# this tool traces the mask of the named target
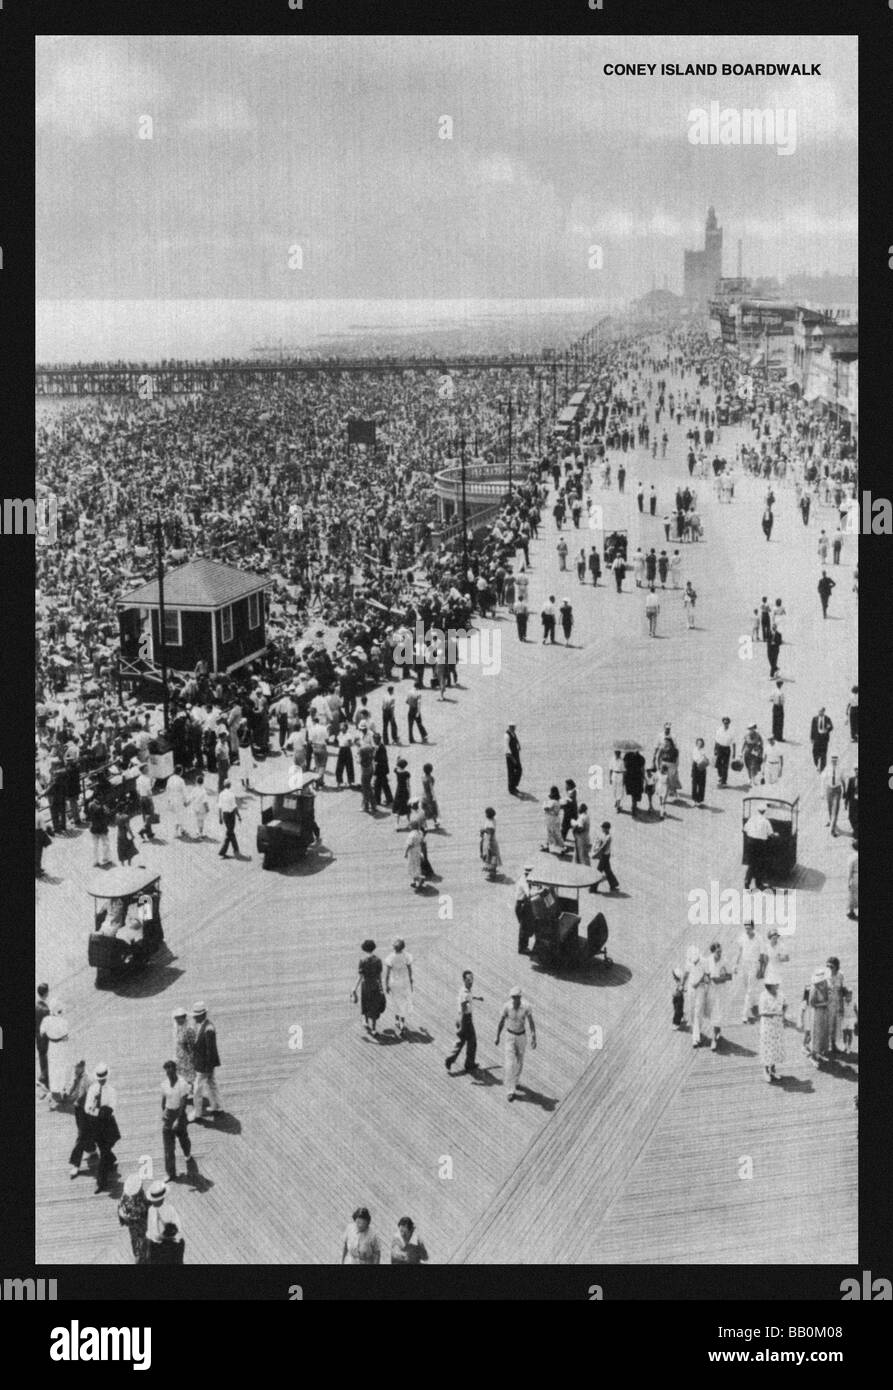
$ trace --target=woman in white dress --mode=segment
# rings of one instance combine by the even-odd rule
[[[385,992],[390,998],[394,1009],[396,1029],[399,1036],[404,1036],[406,1032],[406,1021],[412,1010],[413,977],[412,972],[413,956],[405,950],[405,942],[401,937],[393,941],[393,950],[385,959]]]
[[[713,942],[704,963],[707,975],[706,993],[701,1014],[702,1029],[706,1034],[712,1029],[711,1051],[716,1052],[724,1023],[726,988],[732,977],[722,958],[722,948],[719,942]]]
[[[645,556],[640,546],[636,551],[633,557],[633,570],[636,587],[641,587],[644,582],[645,574]]]
[[[56,1004],[49,1015],[44,1018],[41,1024],[41,1033],[49,1040],[48,1057],[49,1090],[48,1097],[49,1109],[55,1109],[68,1089],[71,1080],[72,1064],[69,1037],[69,1025],[64,1013],[64,1005]]]
[[[561,808],[559,792],[557,786],[552,786],[547,799],[543,804],[543,808],[546,836],[546,843],[540,847],[547,853],[553,849],[559,854],[564,854],[566,849],[560,828]]]

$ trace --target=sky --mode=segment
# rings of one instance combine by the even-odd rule
[[[745,274],[846,273],[856,268],[857,200],[856,39],[845,37],[233,37],[69,36],[37,39],[37,292],[40,299],[249,298],[628,298],[659,284],[681,291],[683,247],[700,247],[707,206],[713,203],[725,235],[724,274],[736,274],[737,240],[742,239]],[[717,99],[723,106],[795,109],[798,147],[788,158],[769,147],[690,145],[688,113]],[[606,62],[821,62],[821,78],[606,77]],[[452,139],[439,138],[444,115],[452,119]],[[592,245],[601,246],[601,267],[589,265]]]

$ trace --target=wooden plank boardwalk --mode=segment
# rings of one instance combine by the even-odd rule
[[[120,991],[96,991],[86,962],[88,847],[84,835],[55,843],[45,864],[61,881],[38,885],[38,971],[67,1006],[77,1055],[109,1061],[119,1096],[121,1175],[148,1155],[161,1170],[158,1093],[162,1061],[171,1054],[171,1008],[204,997],[219,1029],[224,1123],[190,1128],[200,1176],[180,1179],[172,1196],[186,1227],[188,1263],[334,1262],[353,1206],[367,1204],[383,1237],[409,1212],[437,1262],[847,1262],[856,1258],[854,1065],[819,1074],[805,1066],[792,1028],[784,1086],[762,1085],[754,1029],[737,1024],[739,997],[730,1000],[726,1050],[697,1052],[670,1027],[670,973],[691,942],[734,941],[735,930],[687,925],[690,889],[740,885],[740,790],[717,791],[710,775],[706,810],[673,806],[666,822],[614,818],[607,790],[587,789],[591,768],[608,765],[615,736],[651,741],[669,718],[684,756],[697,733],[710,740],[721,715],[768,727],[768,671],[760,648],[751,662],[739,660],[739,639],[762,592],[783,595],[789,616],[782,672],[789,681],[786,754],[803,789],[798,915],[784,987],[793,1005],[812,971],[833,950],[855,983],[858,929],[844,918],[848,836],[827,833],[806,737],[810,716],[825,702],[837,725],[836,746],[850,759],[842,728],[846,693],[855,679],[855,603],[845,565],[831,608],[844,619],[822,624],[815,587],[815,528],[804,531],[786,491],[771,546],[759,531],[761,487],[745,479],[734,507],[718,505],[700,482],[707,543],[683,549],[684,571],[698,590],[698,631],[686,632],[679,594],[663,595],[659,642],[647,638],[641,593],[579,587],[575,574],[559,574],[551,519],[532,549],[531,610],[550,593],[574,601],[574,647],[521,646],[503,617],[500,673],[469,670],[448,703],[424,696],[429,745],[405,749],[417,786],[424,760],[434,763],[444,831],[429,838],[439,882],[423,897],[410,893],[401,837],[385,818],[364,817],[352,791],[323,793],[318,816],[329,853],[288,874],[264,874],[257,861],[220,863],[213,846],[169,842],[146,848],[144,862],[162,868],[169,961]],[[515,954],[514,879],[541,839],[540,801],[552,782],[573,776],[597,821],[613,819],[620,894],[605,902],[614,967],[580,979],[546,975]],[[90,1178],[66,1176],[74,1120],[37,1107],[37,1252],[40,1263],[130,1262],[111,1199],[92,1195]],[[349,998],[361,940],[370,934],[385,954],[398,933],[414,956],[417,986],[412,1041],[366,1038]],[[609,525],[629,525],[631,544],[663,545],[662,505],[684,474],[683,431],[673,431],[667,460],[627,456],[627,495],[599,494]],[[506,1106],[501,1054],[492,1046],[498,1012],[512,983],[521,983],[537,1014],[540,1048],[527,1054],[522,1101]],[[461,971],[470,966],[486,1002],[476,1008],[481,1076],[447,1076],[444,1068]],[[476,858],[479,815],[487,802],[496,806],[506,881],[485,884]],[[506,793],[501,734],[509,718],[518,723],[529,801]],[[659,485],[658,519],[636,513],[637,478]],[[244,802],[243,849],[253,853],[254,802]],[[595,539],[582,530],[566,534],[571,549]],[[754,1176],[739,1178],[741,1158],[750,1156]],[[603,1030],[603,1047],[592,1049],[593,1025]],[[735,433],[724,431],[722,449],[734,450]]]

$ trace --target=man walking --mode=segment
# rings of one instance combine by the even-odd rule
[[[95,1141],[99,1154],[95,1192],[100,1193],[106,1189],[111,1171],[115,1166],[114,1147],[121,1137],[115,1115],[117,1100],[116,1092],[108,1083],[109,1070],[107,1064],[100,1062],[94,1072],[94,1080],[87,1092],[85,1107],[88,1140]]]
[[[657,500],[657,496],[655,487],[652,483],[650,487],[649,498],[649,512],[652,517],[656,516]]]
[[[829,740],[834,727],[832,722],[825,712],[825,707],[821,707],[811,721],[810,736],[814,764],[819,772],[823,772],[826,765]]]
[[[49,986],[44,982],[37,986],[36,1009],[36,1045],[38,1060],[39,1084],[43,1087],[45,1092],[49,1092],[48,1054],[49,1046],[49,1039],[46,1034],[41,1032],[41,1026],[43,1019],[49,1016],[51,1011],[48,1001]]]
[[[638,485],[636,496],[638,509],[640,513],[644,513],[644,487],[641,480]]]
[[[754,922],[748,922],[737,940],[738,951],[733,969],[733,975],[743,974],[744,996],[742,1008],[742,1023],[749,1023],[752,1011],[757,1007],[757,1001],[762,988],[761,956],[768,959],[768,946],[762,935],[756,933]]]
[[[611,865],[612,841],[611,824],[606,821],[601,824],[601,836],[593,851],[597,868],[602,876],[589,891],[597,892],[601,882],[608,881],[609,892],[616,892],[620,885],[613,872]]]
[[[373,736],[373,793],[374,803],[376,807],[380,806],[383,798],[386,806],[390,807],[393,803],[393,793],[389,783],[389,755],[380,735],[376,732]]]
[[[517,795],[523,769],[520,756],[521,748],[514,724],[509,724],[505,733],[504,747],[506,763],[508,790],[510,795]]]
[[[523,871],[516,884],[515,912],[518,923],[518,954],[529,954],[529,943],[531,938],[535,933],[531,913],[531,888],[529,877],[533,866],[525,865]]]
[[[87,808],[86,814],[93,846],[94,859],[93,867],[105,867],[112,864],[108,839],[109,821],[108,812],[99,797],[94,796]]]
[[[513,606],[512,610],[515,618],[518,637],[521,642],[526,642],[527,638],[527,628],[529,613],[527,603],[522,599],[518,599]]]
[[[227,858],[227,849],[232,846],[234,857],[239,857],[239,849],[235,831],[236,822],[241,819],[236,796],[231,787],[230,780],[226,780],[218,798],[218,811],[219,817],[225,829],[225,836],[220,850],[217,855],[222,858]]]
[[[555,597],[550,595],[548,600],[541,610],[541,617],[543,634],[542,641],[544,645],[549,641],[553,644],[555,643],[556,615]]]
[[[784,742],[783,729],[784,731],[785,697],[783,691],[783,681],[779,679],[776,683],[776,688],[770,698],[770,704],[772,712],[772,737],[778,742]]]
[[[828,576],[824,569],[817,587],[822,608],[823,619],[827,619],[827,612],[829,599],[832,591],[836,586],[836,582]]]
[[[731,727],[730,717],[723,717],[720,725],[716,731],[714,739],[714,755],[719,787],[726,787],[730,762],[735,753],[735,742]]]
[[[837,825],[844,788],[843,779],[838,769],[838,754],[832,754],[830,760],[830,764],[823,771],[821,775],[822,787],[826,803],[828,815],[827,827],[830,828],[832,836],[837,836]]]
[[[645,612],[648,624],[649,637],[656,637],[657,633],[657,621],[660,611],[660,604],[655,592],[654,586],[652,584],[647,591],[645,603]]]
[[[523,998],[520,986],[513,986],[508,1002],[504,1005],[498,1023],[495,1043],[497,1047],[505,1028],[504,1060],[505,1082],[507,1089],[507,1099],[510,1103],[516,1098],[518,1085],[522,1071],[527,1042],[527,1027],[530,1029],[531,1049],[536,1050],[537,1044],[535,1024],[530,1004]]]
[[[194,1048],[195,1077],[193,1102],[196,1120],[201,1120],[205,1093],[210,1103],[208,1118],[215,1118],[222,1113],[221,1101],[215,1077],[216,1068],[221,1065],[217,1044],[216,1028],[208,1016],[204,1002],[198,1002],[193,1006],[192,1015],[196,1034]]]
[[[746,891],[755,882],[759,890],[765,889],[764,875],[766,868],[766,849],[768,840],[775,837],[776,833],[766,814],[767,806],[762,802],[743,825],[747,863],[744,885]]]
[[[598,579],[601,572],[601,561],[596,546],[591,546],[588,561],[588,568],[592,578],[593,587],[597,587]]]
[[[393,685],[389,685],[382,701],[382,740],[386,746],[389,742],[389,733],[395,745],[399,743],[397,723],[395,716],[395,698]]]
[[[189,1085],[184,1079],[179,1077],[176,1063],[171,1060],[162,1064],[165,1077],[161,1084],[162,1106],[162,1138],[166,1175],[169,1182],[175,1181],[177,1176],[175,1149],[175,1138],[179,1143],[185,1158],[189,1161],[191,1154],[191,1142],[188,1135],[186,1109],[190,1093]]]
[[[463,972],[463,984],[458,996],[458,1014],[456,1022],[456,1044],[453,1050],[445,1060],[445,1066],[448,1073],[465,1047],[465,1064],[463,1070],[467,1073],[475,1073],[477,1040],[473,1017],[473,1002],[483,1002],[483,996],[473,995],[473,973],[469,970]]]
[[[406,697],[408,730],[408,743],[414,743],[413,730],[417,725],[422,742],[427,742],[427,732],[422,721],[420,709],[421,699],[421,691],[416,688],[411,688]]]

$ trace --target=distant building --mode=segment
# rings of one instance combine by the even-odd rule
[[[723,237],[722,228],[718,226],[714,207],[710,206],[707,213],[703,250],[685,250],[684,255],[683,296],[691,309],[706,313],[708,305],[722,277],[722,259]]]

